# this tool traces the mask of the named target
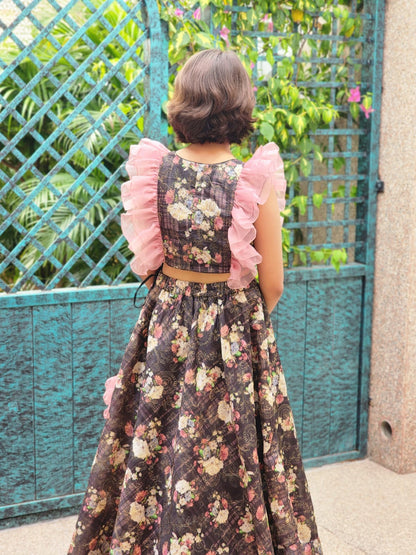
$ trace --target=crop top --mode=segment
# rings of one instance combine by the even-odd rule
[[[251,159],[244,163],[237,159],[211,164],[199,163],[186,160],[157,141],[142,139],[138,145],[131,146],[126,168],[130,179],[122,185],[121,194],[125,212],[121,217],[122,230],[134,255],[130,266],[137,275],[144,275],[156,269],[164,262],[172,267],[199,272],[229,273],[228,286],[237,289],[247,287],[257,273],[256,264],[261,263],[261,256],[252,245],[256,234],[254,225],[259,213],[258,205],[266,201],[272,189],[276,191],[280,211],[284,209],[286,184],[282,161],[276,144],[270,143],[257,149]]]

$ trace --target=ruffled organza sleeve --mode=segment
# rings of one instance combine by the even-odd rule
[[[105,404],[106,404],[106,408],[103,413],[104,418],[107,419],[109,418],[109,410],[113,393],[116,386],[116,384],[118,380],[118,374],[107,379],[105,383],[105,391],[103,395],[103,399]]]
[[[286,181],[284,175],[283,161],[280,155],[278,146],[274,143],[268,143],[267,145],[259,147],[250,160],[244,164],[236,187],[232,217],[232,223],[228,232],[228,236],[231,252],[231,262],[230,277],[227,284],[234,289],[247,287],[257,273],[256,265],[260,263],[262,258],[252,245],[256,235],[254,224],[258,217],[259,211],[258,205],[266,202],[272,190],[276,192],[280,212],[285,208],[285,201]]]
[[[129,265],[137,275],[145,275],[150,271],[157,269],[163,263],[163,247],[157,208],[157,187],[159,170],[163,157],[169,152],[167,148],[159,142],[148,139],[142,139],[139,144],[131,146],[126,168],[130,179],[121,186],[121,196],[124,208],[126,212],[121,215],[121,225],[122,231],[128,242],[129,249],[134,253],[134,257]]]

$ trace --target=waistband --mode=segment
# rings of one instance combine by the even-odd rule
[[[165,263],[164,263],[162,267],[162,273],[168,276],[182,281],[204,283],[210,283],[223,282],[228,281],[231,273],[215,273],[205,272],[203,273],[171,267]]]
[[[241,291],[247,292],[254,289],[258,289],[258,284],[254,279],[246,289],[231,289],[228,285],[226,281],[222,282],[205,283],[181,280],[167,276],[161,272],[160,272],[156,279],[155,287],[169,291],[172,296],[176,296],[182,294],[190,296],[211,296],[222,297],[237,294]]]

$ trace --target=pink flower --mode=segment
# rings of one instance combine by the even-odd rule
[[[185,383],[189,384],[193,382],[194,380],[194,374],[195,374],[193,369],[188,369],[185,374]]]
[[[145,499],[146,495],[147,495],[147,491],[145,490],[141,490],[136,494],[135,501],[139,503],[144,499]]]
[[[228,335],[229,331],[229,329],[227,325],[223,325],[220,330],[221,337],[226,337]]]
[[[199,6],[193,13],[193,18],[196,20],[200,20],[201,18],[201,10]]]
[[[223,225],[223,219],[219,216],[217,216],[214,221],[214,228],[215,230],[219,230],[222,229]]]
[[[259,505],[259,506],[256,511],[256,516],[257,520],[262,520],[264,516],[264,510],[262,505]]]
[[[367,108],[362,104],[361,103],[360,107],[362,111],[363,111],[366,118],[367,119],[369,119],[369,114],[375,111],[374,110],[372,107]]]
[[[231,46],[230,45],[228,37],[230,30],[225,26],[223,26],[219,34],[222,39],[226,42],[227,46]]]
[[[163,329],[161,325],[157,323],[158,324],[155,324],[154,330],[153,334],[156,339],[159,339],[162,335],[162,333]]]
[[[111,403],[112,396],[114,391],[118,376],[116,375],[106,380],[105,385],[105,391],[103,395],[103,398],[104,402],[107,406],[107,407],[103,413],[104,418],[107,419],[109,418],[109,407]]]
[[[174,14],[178,17],[182,17],[184,13],[184,11],[179,8],[176,8]]]
[[[348,99],[347,98],[348,102],[360,102],[361,98],[360,88],[358,85],[356,88],[350,89],[350,95]]]
[[[265,14],[261,20],[262,22],[267,23],[267,31],[271,33],[272,31],[273,33],[273,22],[271,16],[271,14]]]
[[[223,461],[227,459],[229,454],[228,447],[224,446],[226,445],[221,445],[220,450],[220,459]]]
[[[254,62],[251,62],[250,65],[250,69],[254,69],[255,65]]]
[[[167,204],[171,204],[173,202],[174,198],[174,190],[170,189],[166,192],[165,197],[165,201]]]

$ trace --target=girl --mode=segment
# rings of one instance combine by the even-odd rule
[[[250,160],[244,164],[231,155],[230,143],[238,143],[252,131],[254,98],[250,79],[235,53],[209,49],[191,57],[176,78],[174,95],[167,114],[179,141],[190,145],[173,153],[160,143],[145,139],[131,149],[127,167],[130,180],[122,186],[122,198],[126,212],[122,217],[122,229],[135,256],[130,266],[141,278],[154,280],[126,350],[118,376],[109,381],[111,404],[69,553],[96,555],[202,554],[260,555],[322,553],[298,445],[292,414],[269,315],[283,292],[283,273],[280,211],[284,205],[285,182],[282,161],[274,142],[259,148]]]

